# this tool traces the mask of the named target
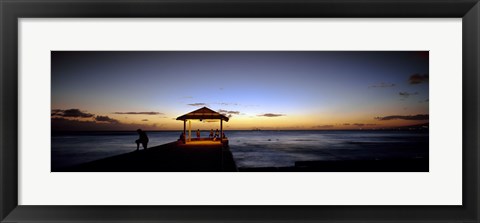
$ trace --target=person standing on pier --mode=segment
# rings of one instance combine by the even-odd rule
[[[147,147],[149,139],[146,133],[147,132],[142,131],[141,129],[137,129],[137,133],[139,134],[139,140],[138,138],[135,142],[137,145],[137,151],[139,150],[139,146],[141,143],[145,151],[147,148]]]
[[[196,134],[198,141],[200,138],[200,131],[198,128]]]

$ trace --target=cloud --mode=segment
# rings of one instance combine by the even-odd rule
[[[59,113],[63,113],[64,110],[58,109],[52,109],[51,112],[51,116],[59,115]]]
[[[424,83],[429,81],[429,76],[428,74],[424,74],[422,75],[417,73],[412,75],[409,78],[409,83],[412,84],[419,84]]]
[[[119,122],[118,120],[110,118],[111,117],[105,116],[96,116],[95,119],[95,121],[101,122],[105,122],[113,124],[118,124]]]
[[[351,123],[345,123],[342,125],[347,126],[351,125],[349,124]]]
[[[157,112],[113,112],[113,114],[119,114],[134,115],[163,115],[163,113]]]
[[[369,86],[369,88],[382,88],[393,87],[396,85],[392,83],[386,83],[382,82],[379,84]]]
[[[111,130],[118,131],[133,131],[137,129],[151,130],[158,129],[159,126],[154,124],[139,124],[129,123],[131,124],[124,123],[100,121],[96,121],[95,119],[85,120],[80,120],[68,119],[60,117],[51,117],[51,126],[53,131],[113,131]],[[105,118],[101,118],[99,119],[106,120]]]
[[[269,113],[264,113],[266,114],[261,114],[256,116],[271,117],[275,117],[286,116],[285,114],[281,114]]]
[[[316,126],[313,126],[313,128],[332,128],[335,126],[333,125],[320,125]]]
[[[238,103],[234,103],[224,102],[218,102],[213,104],[216,104],[224,106],[230,106],[231,105],[236,106],[240,105]]]
[[[81,109],[69,109],[65,110],[59,109],[52,109],[52,111],[51,115],[54,116],[66,117],[75,118],[89,118],[94,117],[94,114],[83,112],[79,110]]]
[[[375,126],[378,124],[374,124],[366,123],[368,124],[362,123],[353,123],[355,124],[351,124],[359,127],[368,126]]]
[[[147,119],[143,119],[140,121],[150,121]]]
[[[412,92],[414,93],[410,92],[399,92],[399,95],[405,98],[409,98],[407,97],[414,95],[418,95],[418,92]]]
[[[429,120],[429,115],[427,114],[418,114],[416,115],[405,115],[407,116],[401,115],[394,115],[382,117],[375,117],[374,119],[382,121],[395,120],[399,119],[402,120]]]
[[[211,102],[207,103],[200,102],[196,103],[191,103],[186,105],[193,106],[207,106],[212,105],[229,106],[237,106],[241,105],[241,104],[230,102]]]
[[[241,113],[238,111],[232,111],[220,109],[221,110],[218,110],[219,113],[228,114],[233,114],[238,115]]]
[[[194,106],[207,106],[207,104],[205,103],[192,103],[187,105]]]
[[[429,101],[429,99],[427,99],[419,101],[419,103],[428,103]]]
[[[220,109],[217,111],[222,114],[223,115],[224,115],[229,118],[233,117],[233,115],[238,115],[241,113],[238,111],[232,111]]]

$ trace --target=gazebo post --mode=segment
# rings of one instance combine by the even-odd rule
[[[220,119],[220,137],[222,143],[223,141],[223,119]]]
[[[183,140],[185,144],[186,141],[186,119],[184,120],[183,131]]]
[[[191,120],[189,120],[189,140],[187,141],[191,141]]]

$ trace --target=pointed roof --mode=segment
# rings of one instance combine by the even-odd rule
[[[228,122],[229,118],[224,115],[214,111],[206,107],[203,107],[201,108],[186,114],[178,117],[176,120],[196,119],[220,119],[225,121]]]

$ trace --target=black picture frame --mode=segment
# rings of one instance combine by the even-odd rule
[[[0,84],[1,82],[0,145],[0,222],[188,222],[193,221],[204,222],[379,222],[479,222],[479,187],[479,145],[478,141],[479,113],[478,107],[479,81],[479,58],[480,6],[477,0],[276,0],[226,0],[222,1],[214,0],[120,0],[116,1],[104,0],[0,0],[1,25]],[[215,18],[238,17],[315,17],[384,18],[462,18],[463,64],[463,120],[463,206],[458,206],[30,206],[18,205],[18,157],[17,153],[18,125],[18,78],[17,74],[18,52],[18,18],[45,18],[47,17],[62,18],[82,17],[95,18],[148,17],[210,17]]]

